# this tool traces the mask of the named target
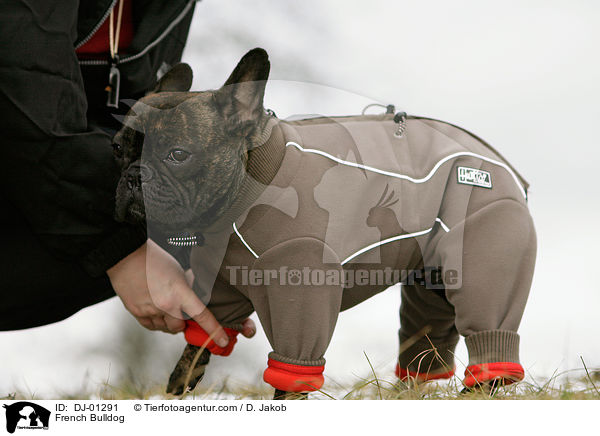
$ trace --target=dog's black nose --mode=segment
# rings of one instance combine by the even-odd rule
[[[141,182],[145,182],[149,181],[152,177],[153,176],[152,171],[149,167],[143,164],[140,164],[139,169],[139,173],[141,178]]]
[[[127,185],[130,190],[141,188],[141,184],[149,181],[152,177],[152,172],[150,168],[142,164],[137,165],[131,165],[128,171],[127,178]]]
[[[127,176],[127,185],[128,189],[132,190],[136,188],[140,188],[141,186],[141,177],[139,172],[135,173],[128,173]]]

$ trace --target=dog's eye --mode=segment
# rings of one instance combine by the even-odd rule
[[[112,145],[113,149],[113,152],[116,157],[121,157],[122,155],[122,147],[120,144],[114,143]]]
[[[181,163],[188,159],[190,153],[180,149],[175,149],[171,151],[170,151],[167,157],[167,159],[173,162]]]

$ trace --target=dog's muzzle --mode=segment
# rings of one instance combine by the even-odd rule
[[[147,182],[151,180],[153,176],[152,170],[147,166],[143,164],[132,164],[128,169],[126,178],[127,186],[130,190],[137,189],[141,188],[142,184]]]

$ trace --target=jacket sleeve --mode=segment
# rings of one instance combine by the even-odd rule
[[[33,231],[54,253],[62,258],[78,261],[91,275],[97,276],[141,245],[146,239],[145,229],[117,223],[113,220],[114,194],[119,171],[113,159],[110,136],[99,129],[90,127],[86,118],[87,102],[80,71],[73,44],[76,38],[78,0],[63,1],[29,2],[11,1],[2,2],[0,8],[0,106],[3,112],[0,118],[3,168],[0,174],[4,200],[27,220]]]

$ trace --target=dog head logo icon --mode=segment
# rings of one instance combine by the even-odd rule
[[[51,412],[43,407],[31,402],[21,401],[8,405],[4,405],[6,417],[6,428],[9,433],[14,433],[16,429],[48,429],[50,416]]]

